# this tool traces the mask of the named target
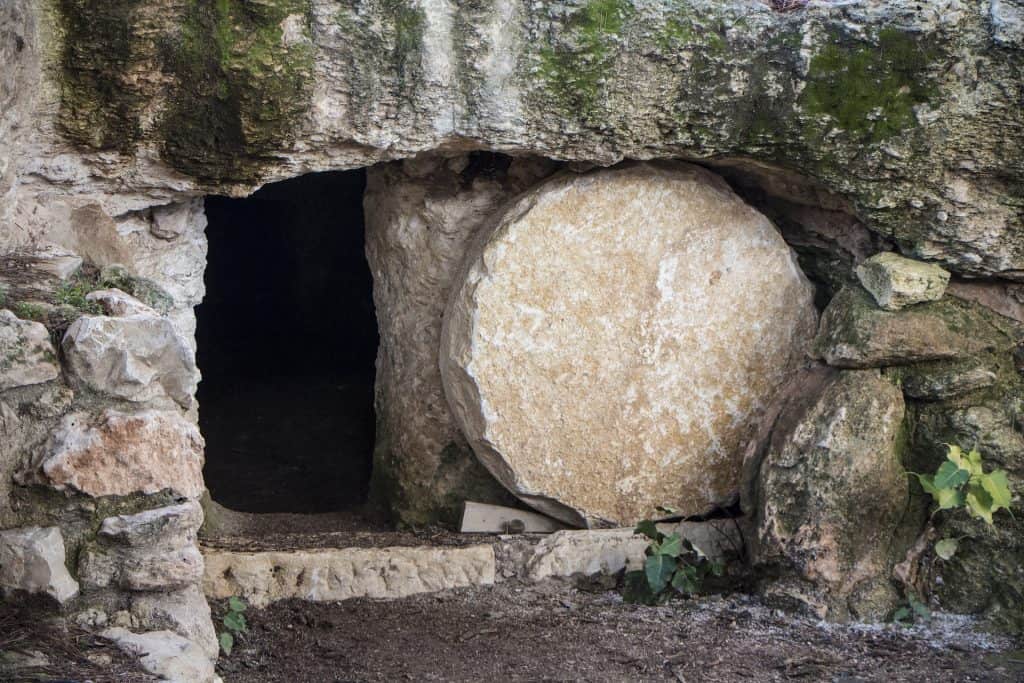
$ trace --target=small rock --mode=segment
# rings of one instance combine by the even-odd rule
[[[135,591],[177,590],[182,589],[199,582],[203,575],[203,558],[197,546],[190,545],[169,550],[158,546],[150,548],[106,548],[90,547],[83,551],[79,567],[79,579],[86,588],[101,588],[114,587]]]
[[[200,504],[194,500],[182,504],[158,508],[131,515],[122,515],[105,519],[100,528],[99,535],[132,546],[141,546],[170,543],[180,545],[186,542],[193,542],[203,519],[203,513]]]
[[[170,630],[197,644],[209,658],[216,659],[219,649],[216,632],[211,617],[210,609],[205,597],[198,586],[190,586],[179,591],[140,593],[132,596],[131,611],[134,623],[148,630]]]
[[[40,467],[46,482],[59,490],[70,488],[92,496],[127,495],[138,492],[155,493],[166,488],[188,498],[198,498],[204,490],[202,472],[204,443],[197,427],[175,411],[146,411],[136,414],[127,414],[108,408],[93,425],[88,414],[76,413],[66,416],[51,440],[48,454]]]
[[[46,593],[62,604],[77,595],[79,587],[68,571],[65,562],[65,546],[59,527],[25,527],[0,532],[0,587],[5,592],[17,590],[33,593]]]
[[[892,311],[914,304],[941,299],[944,294],[950,278],[950,273],[939,266],[907,258],[892,252],[882,252],[868,259],[856,268],[856,274],[861,283],[872,295],[880,307]]]
[[[69,378],[73,385],[85,386],[94,391],[136,402],[141,402],[168,396],[184,408],[191,407],[199,377],[192,348],[176,329],[170,319],[151,313],[141,312],[123,317],[83,316],[70,326],[62,342]]]
[[[179,635],[170,631],[154,631],[138,634],[133,633],[123,628],[110,628],[100,635],[114,642],[121,650],[140,658],[140,663],[145,670],[166,680],[176,683],[212,683],[215,679],[214,664],[198,645]]]
[[[8,310],[0,310],[0,392],[16,387],[35,385],[56,379],[60,375],[55,351],[46,328],[40,323],[21,320]]]
[[[202,199],[180,202],[152,208],[152,222],[150,226],[150,232],[160,239],[171,241],[183,235],[194,221],[194,212],[203,212]]]
[[[124,317],[139,314],[158,315],[156,311],[132,296],[118,289],[109,289],[95,290],[86,295],[86,301],[97,302],[108,316],[117,317]]]
[[[947,362],[920,364],[907,368],[901,378],[901,386],[905,395],[915,399],[928,400],[943,400],[962,395],[975,390],[993,385],[997,380],[997,374],[987,368],[974,365],[955,364],[951,365]]]

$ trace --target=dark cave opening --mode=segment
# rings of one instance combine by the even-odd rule
[[[205,481],[213,499],[228,508],[248,512],[320,513],[354,509],[367,502],[374,438],[373,390],[378,331],[372,296],[372,278],[364,254],[363,194],[365,187],[365,170],[312,174],[268,185],[246,198],[206,197],[208,243],[205,301],[197,308],[197,357],[203,377],[198,392],[200,427],[206,441]]]

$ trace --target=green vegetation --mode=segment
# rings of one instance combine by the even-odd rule
[[[638,604],[655,605],[660,604],[676,594],[686,595],[698,592],[708,575],[722,576],[724,567],[719,563],[709,561],[702,551],[677,533],[667,535],[659,531],[652,520],[644,520],[637,525],[635,533],[648,537],[651,541],[645,551],[644,569],[627,572],[624,578],[623,597],[626,602]]]
[[[97,283],[82,277],[77,277],[72,280],[61,285],[54,294],[53,303],[60,305],[67,305],[83,313],[98,315],[103,313],[102,307],[96,302],[88,301],[86,297],[91,292],[99,288]]]
[[[806,85],[799,102],[806,112],[813,116],[828,115],[835,126],[864,141],[877,143],[915,125],[914,106],[931,101],[935,86],[928,72],[929,66],[938,57],[936,49],[918,42],[911,36],[895,27],[880,30],[874,42],[864,42],[837,33],[811,60]]]
[[[617,44],[626,22],[635,12],[632,3],[621,0],[592,0],[568,18],[565,42],[540,49],[540,74],[548,85],[548,89],[570,116],[587,118],[596,111],[605,77],[610,71],[617,53]]]
[[[237,636],[246,632],[248,628],[244,613],[247,607],[246,601],[233,596],[228,599],[227,610],[221,619],[224,630],[218,634],[218,641],[225,656],[231,655]]]

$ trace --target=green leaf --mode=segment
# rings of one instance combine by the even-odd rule
[[[633,533],[643,535],[657,542],[662,535],[658,530],[655,523],[650,520],[643,520],[637,524],[637,525]]]
[[[927,475],[912,473],[917,477],[920,484],[925,492],[932,495],[936,494],[938,490],[934,485],[934,477],[930,475]]]
[[[221,649],[224,653],[225,656],[230,656],[234,645],[234,639],[231,633],[227,632],[223,632],[219,634],[218,639]]]
[[[972,515],[980,517],[990,525],[994,524],[992,515],[994,511],[992,498],[990,494],[980,486],[972,485],[968,490],[966,497],[966,504],[969,511]]]
[[[692,594],[698,592],[699,584],[695,569],[690,565],[682,565],[672,578],[671,584],[673,588],[682,593]]]
[[[658,549],[658,553],[671,557],[678,557],[681,553],[683,548],[682,539],[676,532],[671,535],[666,537]]]
[[[676,569],[676,560],[660,553],[646,558],[644,571],[651,590],[655,593],[661,593],[667,586],[669,581]]]
[[[940,510],[959,508],[964,505],[964,495],[962,491],[958,489],[945,488],[943,489],[938,489],[933,496]]]
[[[911,610],[908,606],[902,606],[895,611],[892,618],[893,622],[906,622],[910,621],[912,613]]]
[[[914,595],[910,595],[909,599],[909,603],[914,613],[915,617],[927,621],[931,619],[931,610],[924,603],[917,599]]]
[[[966,460],[972,476],[981,475],[983,471],[982,464],[982,458],[980,452],[975,448],[968,453]]]
[[[937,489],[958,488],[967,482],[971,476],[969,470],[960,468],[953,462],[944,462],[937,471],[934,478],[934,485]]]
[[[223,625],[232,632],[236,633],[245,631],[247,627],[246,621],[244,615],[239,612],[229,611],[223,618]]]
[[[947,538],[939,541],[935,544],[935,552],[942,560],[949,560],[954,556],[958,548],[958,538]]]
[[[228,607],[230,611],[237,612],[243,612],[246,610],[247,606],[246,602],[238,597],[233,596],[228,599]]]
[[[980,481],[982,488],[990,495],[992,502],[992,513],[1001,509],[1009,509],[1011,502],[1011,494],[1007,475],[1005,471],[1001,470],[996,470],[981,477]]]

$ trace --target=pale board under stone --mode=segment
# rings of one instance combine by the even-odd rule
[[[637,164],[580,175],[563,173],[521,196],[481,234],[469,252],[446,310],[440,360],[447,401],[478,457],[507,488],[536,509],[574,525],[631,525],[665,505],[687,515],[702,513],[736,494],[742,449],[761,410],[802,359],[817,324],[812,291],[793,254],[769,220],[739,199],[722,179],[698,167],[682,164]]]

